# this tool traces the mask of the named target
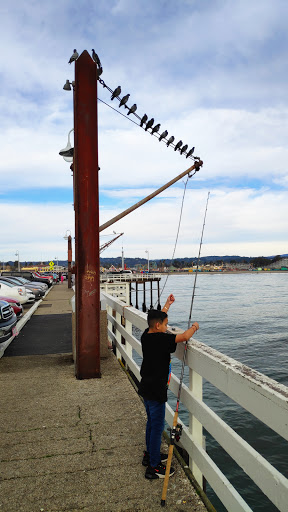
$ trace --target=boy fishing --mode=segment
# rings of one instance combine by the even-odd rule
[[[152,309],[147,314],[148,327],[142,335],[141,339],[143,358],[141,369],[141,380],[139,388],[139,394],[143,397],[147,415],[146,432],[146,450],[144,453],[142,464],[147,467],[144,478],[151,479],[165,478],[166,467],[163,463],[167,461],[167,455],[160,453],[162,434],[164,429],[165,411],[165,404],[167,400],[167,391],[170,379],[171,370],[170,363],[171,353],[175,352],[177,343],[188,341],[195,333],[199,328],[199,324],[195,321],[192,326],[182,334],[167,334],[167,330],[168,318],[167,314],[170,307],[176,299],[171,293],[161,311]],[[175,473],[174,468],[170,467],[170,477]]]

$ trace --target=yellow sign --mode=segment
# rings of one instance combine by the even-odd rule
[[[54,263],[52,260],[49,264],[49,265],[52,269],[54,267]]]

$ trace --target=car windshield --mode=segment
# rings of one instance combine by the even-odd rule
[[[0,280],[0,283],[4,284],[10,287],[17,286],[15,285],[10,282],[2,280]]]
[[[16,284],[14,283],[19,283],[18,279],[16,278],[10,277],[12,278],[8,277],[10,278],[4,278],[3,281],[12,283]]]

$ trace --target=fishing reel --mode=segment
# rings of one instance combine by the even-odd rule
[[[176,443],[174,441],[179,442],[182,433],[183,428],[182,424],[177,423],[177,425],[171,428],[167,428],[170,432],[170,439],[171,445]]]

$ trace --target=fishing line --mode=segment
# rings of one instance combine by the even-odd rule
[[[184,352],[182,362],[181,374],[179,384],[176,407],[174,415],[170,438],[170,443],[163,487],[161,501],[161,506],[164,507],[166,503],[166,498],[170,473],[171,464],[173,452],[173,448],[175,443],[175,439],[179,440],[182,430],[182,426],[178,424],[178,415],[180,402],[180,398],[182,387],[183,382],[188,343],[189,340],[186,340],[184,347]],[[203,236],[210,193],[208,192],[203,224],[198,256],[197,265],[194,281],[191,303],[189,318],[188,323],[188,330],[190,327],[193,305],[195,296],[196,283],[198,272],[200,259],[201,249],[203,241]]]
[[[192,175],[188,175],[188,176],[184,185],[184,189],[183,193],[179,219],[177,232],[175,241],[174,248],[171,260],[171,265],[174,258],[178,241],[182,217],[184,202],[188,180],[190,178],[195,174],[195,171]],[[158,298],[154,305],[154,310],[157,302],[159,302],[160,305],[160,299],[165,288],[169,277],[169,274],[167,274],[166,277],[163,287],[159,296],[159,301]]]
[[[200,239],[199,251],[198,255],[197,264],[194,282],[192,296],[191,302],[190,311],[188,322],[188,329],[190,328],[192,313],[193,306],[194,302],[196,285],[200,260],[201,249],[202,247],[204,230],[205,226],[207,211],[208,207],[208,203],[210,195],[210,190],[208,193],[204,218],[202,229],[201,240]]]

